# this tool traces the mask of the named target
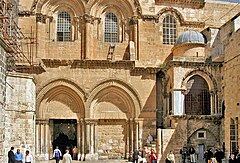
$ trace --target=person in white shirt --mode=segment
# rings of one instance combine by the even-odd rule
[[[69,150],[66,150],[66,152],[63,156],[63,163],[72,163],[72,158],[70,154],[69,155]]]
[[[33,162],[33,158],[31,154],[30,154],[28,150],[27,149],[25,159],[25,163],[32,163]]]

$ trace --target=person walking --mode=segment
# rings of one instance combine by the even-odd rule
[[[33,161],[33,157],[32,156],[29,152],[29,150],[26,150],[25,163],[32,163]]]
[[[14,147],[11,147],[11,148],[8,153],[8,163],[15,163],[14,151]]]
[[[61,151],[57,148],[59,147],[57,145],[56,148],[53,153],[53,157],[56,161],[56,163],[59,163],[60,158],[62,155]]]
[[[69,155],[69,150],[67,149],[65,154],[63,156],[63,163],[72,163],[72,158],[70,154]]]
[[[78,150],[78,149],[75,145],[74,148],[72,150],[73,156],[73,160],[77,160]]]
[[[189,150],[190,158],[190,162],[192,163],[196,163],[195,150],[192,146]]]
[[[169,162],[170,163],[175,163],[175,157],[172,151],[170,151],[167,155],[167,159]]]
[[[138,163],[139,152],[136,148],[133,153],[133,163]]]
[[[15,162],[18,163],[22,163],[23,156],[21,152],[20,153],[20,149],[17,149],[17,152],[15,154]]]

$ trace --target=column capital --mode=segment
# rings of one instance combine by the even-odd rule
[[[95,126],[98,122],[98,119],[85,118],[85,123],[88,124],[95,124]]]
[[[36,119],[36,124],[38,125],[45,124],[49,124],[49,120],[47,119]]]

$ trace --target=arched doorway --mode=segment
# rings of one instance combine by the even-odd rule
[[[36,155],[38,160],[47,160],[52,157],[53,150],[58,146],[63,153],[67,147],[71,150],[74,146],[78,146],[79,152],[82,150],[81,145],[81,131],[82,126],[80,122],[85,116],[84,111],[83,94],[80,89],[73,84],[67,81],[60,80],[50,83],[43,88],[38,95],[38,108],[36,122]]]
[[[101,159],[118,159],[128,157],[129,152],[138,147],[142,145],[142,128],[141,121],[138,117],[137,107],[134,102],[134,100],[137,101],[136,96],[134,97],[132,92],[121,83],[118,81],[102,83],[98,87],[94,89],[89,99],[90,112],[85,114],[89,114],[91,121],[95,121],[94,127],[90,128],[95,130],[93,132],[95,135],[94,142],[90,143],[89,153],[97,153],[100,160]],[[91,142],[91,134],[89,142]],[[90,148],[94,145],[94,149]]]

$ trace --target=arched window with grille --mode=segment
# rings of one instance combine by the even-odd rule
[[[57,41],[71,41],[71,18],[70,14],[65,11],[64,12],[60,12],[58,15],[57,20]]]
[[[175,43],[177,36],[177,29],[176,18],[175,20],[174,16],[168,14],[168,16],[167,14],[163,20],[163,44],[167,44],[172,45]]]
[[[118,42],[118,20],[117,16],[113,13],[107,13],[105,16],[105,21],[104,25],[105,23],[104,36],[104,40],[105,42],[114,43]]]
[[[185,99],[184,98],[185,109],[185,113],[189,115],[209,115],[211,114],[210,101],[210,94],[208,85],[206,81],[202,77],[198,75],[195,75],[189,79],[186,86]]]

